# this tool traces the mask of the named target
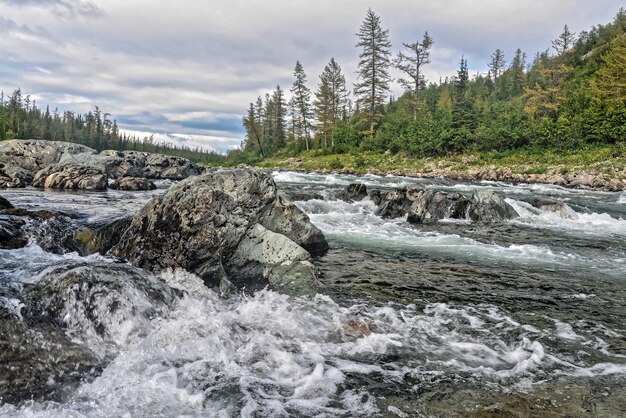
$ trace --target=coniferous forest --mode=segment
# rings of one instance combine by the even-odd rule
[[[141,151],[179,156],[198,162],[213,163],[225,159],[222,155],[199,148],[192,148],[182,145],[177,145],[155,141],[152,136],[140,138],[121,133],[115,120],[110,120],[110,114],[103,112],[96,106],[94,111],[90,111],[85,114],[80,114],[69,111],[61,113],[57,110],[50,111],[47,105],[44,111],[27,95],[23,95],[20,89],[16,89],[9,98],[5,96],[3,91],[0,95],[0,140],[13,139],[39,139],[71,142],[88,146],[100,151],[107,149]]]
[[[626,137],[626,12],[622,8],[610,24],[593,26],[589,31],[574,34],[566,25],[556,39],[547,43],[546,49],[530,56],[522,50],[509,51],[495,50],[491,55],[487,73],[470,74],[468,60],[460,56],[457,73],[440,80],[427,80],[423,73],[438,42],[428,32],[399,46],[392,46],[389,39],[389,30],[370,8],[357,32],[358,74],[356,84],[348,86],[340,64],[332,57],[317,80],[308,80],[302,63],[298,60],[294,69],[294,81],[287,94],[280,86],[251,103],[243,119],[246,135],[241,151],[231,152],[231,159],[252,163],[273,155],[297,155],[304,150],[319,149],[323,152],[338,153],[360,151],[402,153],[417,157],[441,156],[465,152],[524,149],[573,149],[606,144],[621,145]],[[396,99],[390,94],[393,83],[399,83],[405,92]],[[395,66],[402,78],[391,79],[390,72]]]

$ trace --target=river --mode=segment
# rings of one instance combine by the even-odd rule
[[[487,182],[463,183],[441,179],[421,179],[393,176],[358,176],[273,172],[280,193],[297,198],[297,204],[325,234],[332,249],[316,260],[324,290],[315,297],[292,298],[269,290],[222,299],[204,287],[200,279],[181,270],[166,272],[156,278],[184,291],[172,307],[149,320],[126,315],[118,322],[109,322],[108,340],[82,329],[82,321],[71,322],[72,339],[109,359],[103,370],[84,376],[79,384],[53,400],[39,399],[0,406],[0,416],[346,416],[434,417],[491,416],[532,417],[543,416],[624,416],[626,409],[626,194],[570,189],[554,186]],[[504,195],[521,217],[501,224],[480,225],[462,221],[446,221],[426,226],[409,224],[405,219],[381,219],[369,199],[349,204],[339,199],[342,188],[354,181],[364,182],[370,190],[417,186],[470,195],[475,188],[490,188]],[[164,181],[152,192],[48,192],[30,188],[6,191],[1,194],[18,207],[58,210],[74,214],[74,224],[112,220],[135,212],[170,184]],[[41,242],[16,250],[0,250],[0,288],[35,281],[43,271],[59,263],[103,264],[115,261],[103,256],[79,257],[76,253],[53,254]],[[527,203],[531,197],[548,197],[566,202],[563,211],[540,210]],[[0,297],[0,303],[19,312],[19,298]]]

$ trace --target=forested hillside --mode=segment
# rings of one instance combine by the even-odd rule
[[[272,155],[296,155],[304,150],[319,149],[321,153],[338,153],[360,151],[402,153],[418,157],[439,156],[468,152],[520,149],[574,149],[609,144],[623,147],[626,136],[626,13],[622,8],[610,24],[597,26],[578,34],[572,33],[566,25],[557,39],[547,42],[546,50],[529,56],[519,49],[511,53],[498,49],[492,53],[487,73],[469,74],[467,59],[460,57],[457,73],[441,80],[426,80],[422,71],[430,62],[430,52],[438,43],[427,32],[417,40],[410,40],[393,52],[388,31],[374,12],[369,10],[357,34],[359,67],[357,84],[347,87],[340,65],[332,58],[315,83],[308,83],[303,65],[298,61],[289,95],[280,87],[251,103],[243,120],[246,136],[242,150],[231,153],[231,160],[253,162]],[[390,94],[392,83],[400,83],[405,92],[396,100]],[[390,76],[392,66],[405,76],[393,81]]]
[[[13,139],[39,139],[61,141],[83,144],[99,151],[106,149],[125,150],[133,150],[181,156],[197,162],[217,162],[225,159],[222,155],[199,148],[193,149],[189,147],[157,142],[151,137],[138,138],[121,133],[115,120],[111,120],[109,114],[102,112],[96,105],[95,110],[82,115],[68,110],[60,114],[56,109],[51,112],[48,106],[44,110],[31,100],[29,95],[23,95],[20,89],[16,89],[10,97],[5,97],[4,92],[0,93],[0,140]]]

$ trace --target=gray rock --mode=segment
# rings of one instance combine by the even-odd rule
[[[65,214],[59,212],[40,210],[42,211],[29,211],[22,208],[8,208],[0,211],[0,248],[11,249],[20,248],[25,246],[32,241],[46,251],[56,253],[64,253],[76,250],[73,240],[73,224],[71,218]]]
[[[533,206],[539,209],[552,211],[557,212],[561,212],[564,208],[564,202],[554,199],[540,197],[536,197],[530,199],[529,203]]]
[[[469,201],[459,194],[455,194],[450,197],[444,192],[427,190],[415,195],[414,199],[411,206],[408,211],[407,221],[415,224],[434,223],[444,218],[464,219],[467,208],[469,205]]]
[[[277,197],[275,183],[269,174],[259,171],[244,169],[224,170],[188,178],[172,186],[161,196],[152,200],[136,215],[119,243],[111,249],[111,254],[126,259],[136,266],[152,271],[158,271],[170,267],[181,267],[200,276],[209,287],[217,287],[227,279],[237,284],[237,278],[232,276],[233,272],[238,271],[230,261],[248,232],[259,224],[270,231],[273,227],[276,233],[284,232],[290,240],[313,248],[321,246],[319,233],[312,225],[307,225],[308,219],[298,208]],[[240,274],[248,278],[252,273]],[[262,274],[256,280],[264,280]]]
[[[352,183],[347,186],[344,190],[342,194],[342,199],[348,202],[360,201],[367,196],[367,189],[365,184],[359,183]]]
[[[202,170],[198,169],[196,165],[189,160],[184,158],[159,154],[148,154],[145,161],[144,177],[158,179],[165,179],[180,180],[191,176],[195,176],[200,174]]]
[[[290,201],[278,196],[259,219],[260,224],[271,231],[287,236],[289,238],[312,254],[317,255],[325,253],[329,247],[327,242],[322,232],[315,226],[310,221],[309,217]]]
[[[26,323],[0,304],[0,402],[16,404],[22,401],[32,400],[61,400],[85,378],[93,377],[100,373],[104,363],[84,345],[74,342],[66,335],[61,327],[36,323]],[[4,300],[20,301],[16,297]],[[4,298],[0,294],[0,301]]]
[[[28,244],[28,237],[24,234],[23,229],[26,221],[18,217],[14,216],[0,215],[0,249],[11,249],[22,248]]]
[[[113,189],[126,190],[152,190],[156,189],[156,185],[150,180],[145,178],[133,177],[119,177],[109,186]]]
[[[68,158],[73,155],[82,154],[95,154],[96,151],[88,147],[82,145],[58,141],[34,140],[8,140],[0,142],[0,162],[13,164],[33,174],[45,167],[59,163],[62,158]]]
[[[410,206],[410,202],[407,198],[405,189],[397,189],[389,192],[380,203],[376,212],[377,215],[383,218],[397,218],[406,215],[407,211]]]
[[[283,184],[281,188],[278,192],[281,197],[285,198],[290,201],[305,201],[317,199],[318,200],[324,200],[324,198],[321,194],[314,191],[311,191],[297,187],[286,187]]]
[[[1,196],[0,197],[0,210],[11,209],[15,207],[5,198]]]
[[[4,161],[6,162],[0,162],[0,188],[20,188],[25,187],[31,184],[34,174],[31,172],[13,163]]]
[[[475,189],[471,199],[471,205],[468,211],[468,216],[472,221],[481,222],[498,222],[519,217],[519,214],[498,194],[490,190]]]
[[[236,286],[243,287],[250,283],[262,286],[265,282],[257,280],[261,277],[266,280],[267,284],[282,291],[294,294],[308,294],[315,293],[319,287],[315,268],[311,262],[311,256],[306,250],[287,237],[269,230],[257,224],[248,230],[234,253],[230,258],[225,266],[226,272]]]
[[[163,282],[141,270],[123,263],[97,262],[88,262],[78,263],[74,261],[61,263],[47,268],[34,280],[32,285],[25,288],[23,294],[26,300],[32,301],[29,312],[23,315],[28,319],[39,318],[51,319],[61,326],[68,328],[68,332],[79,338],[86,333],[99,336],[108,341],[115,342],[116,327],[130,319],[136,320],[142,318],[148,320],[160,313],[164,313],[174,300],[175,295],[172,289]]]
[[[380,190],[374,190],[369,193],[369,197],[372,202],[378,207],[384,198],[384,196],[382,195]]]
[[[454,219],[466,219],[468,210],[471,204],[470,200],[469,200],[459,193],[455,193],[448,198],[448,217]]]
[[[39,187],[65,189],[102,190],[107,189],[108,183],[107,177],[102,170],[95,167],[82,165],[68,164],[64,165],[52,165],[38,171],[33,180],[33,187]]]

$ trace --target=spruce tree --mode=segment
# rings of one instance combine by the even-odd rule
[[[375,126],[382,117],[381,110],[386,101],[386,96],[390,89],[389,84],[391,80],[389,73],[389,68],[391,64],[390,55],[391,44],[389,40],[389,31],[382,28],[380,17],[369,8],[358,32],[358,42],[356,46],[362,48],[359,58],[358,69],[358,80],[354,87],[358,107],[367,113],[370,125],[369,133],[373,134]]]
[[[312,125],[313,113],[311,103],[311,92],[306,83],[306,75],[301,64],[297,61],[294,71],[295,80],[291,89],[298,114],[297,120],[300,125],[300,129],[303,134],[303,138],[308,151],[310,148],[309,142],[310,136],[310,132]]]
[[[334,146],[333,134],[336,129],[339,122],[343,117],[346,110],[348,98],[348,92],[346,89],[346,83],[341,68],[332,57],[330,61],[325,67],[320,77],[320,82],[317,90],[315,94],[315,113],[318,123],[318,131],[322,136],[324,140],[324,146],[327,146],[328,138],[331,137],[331,146]]]

